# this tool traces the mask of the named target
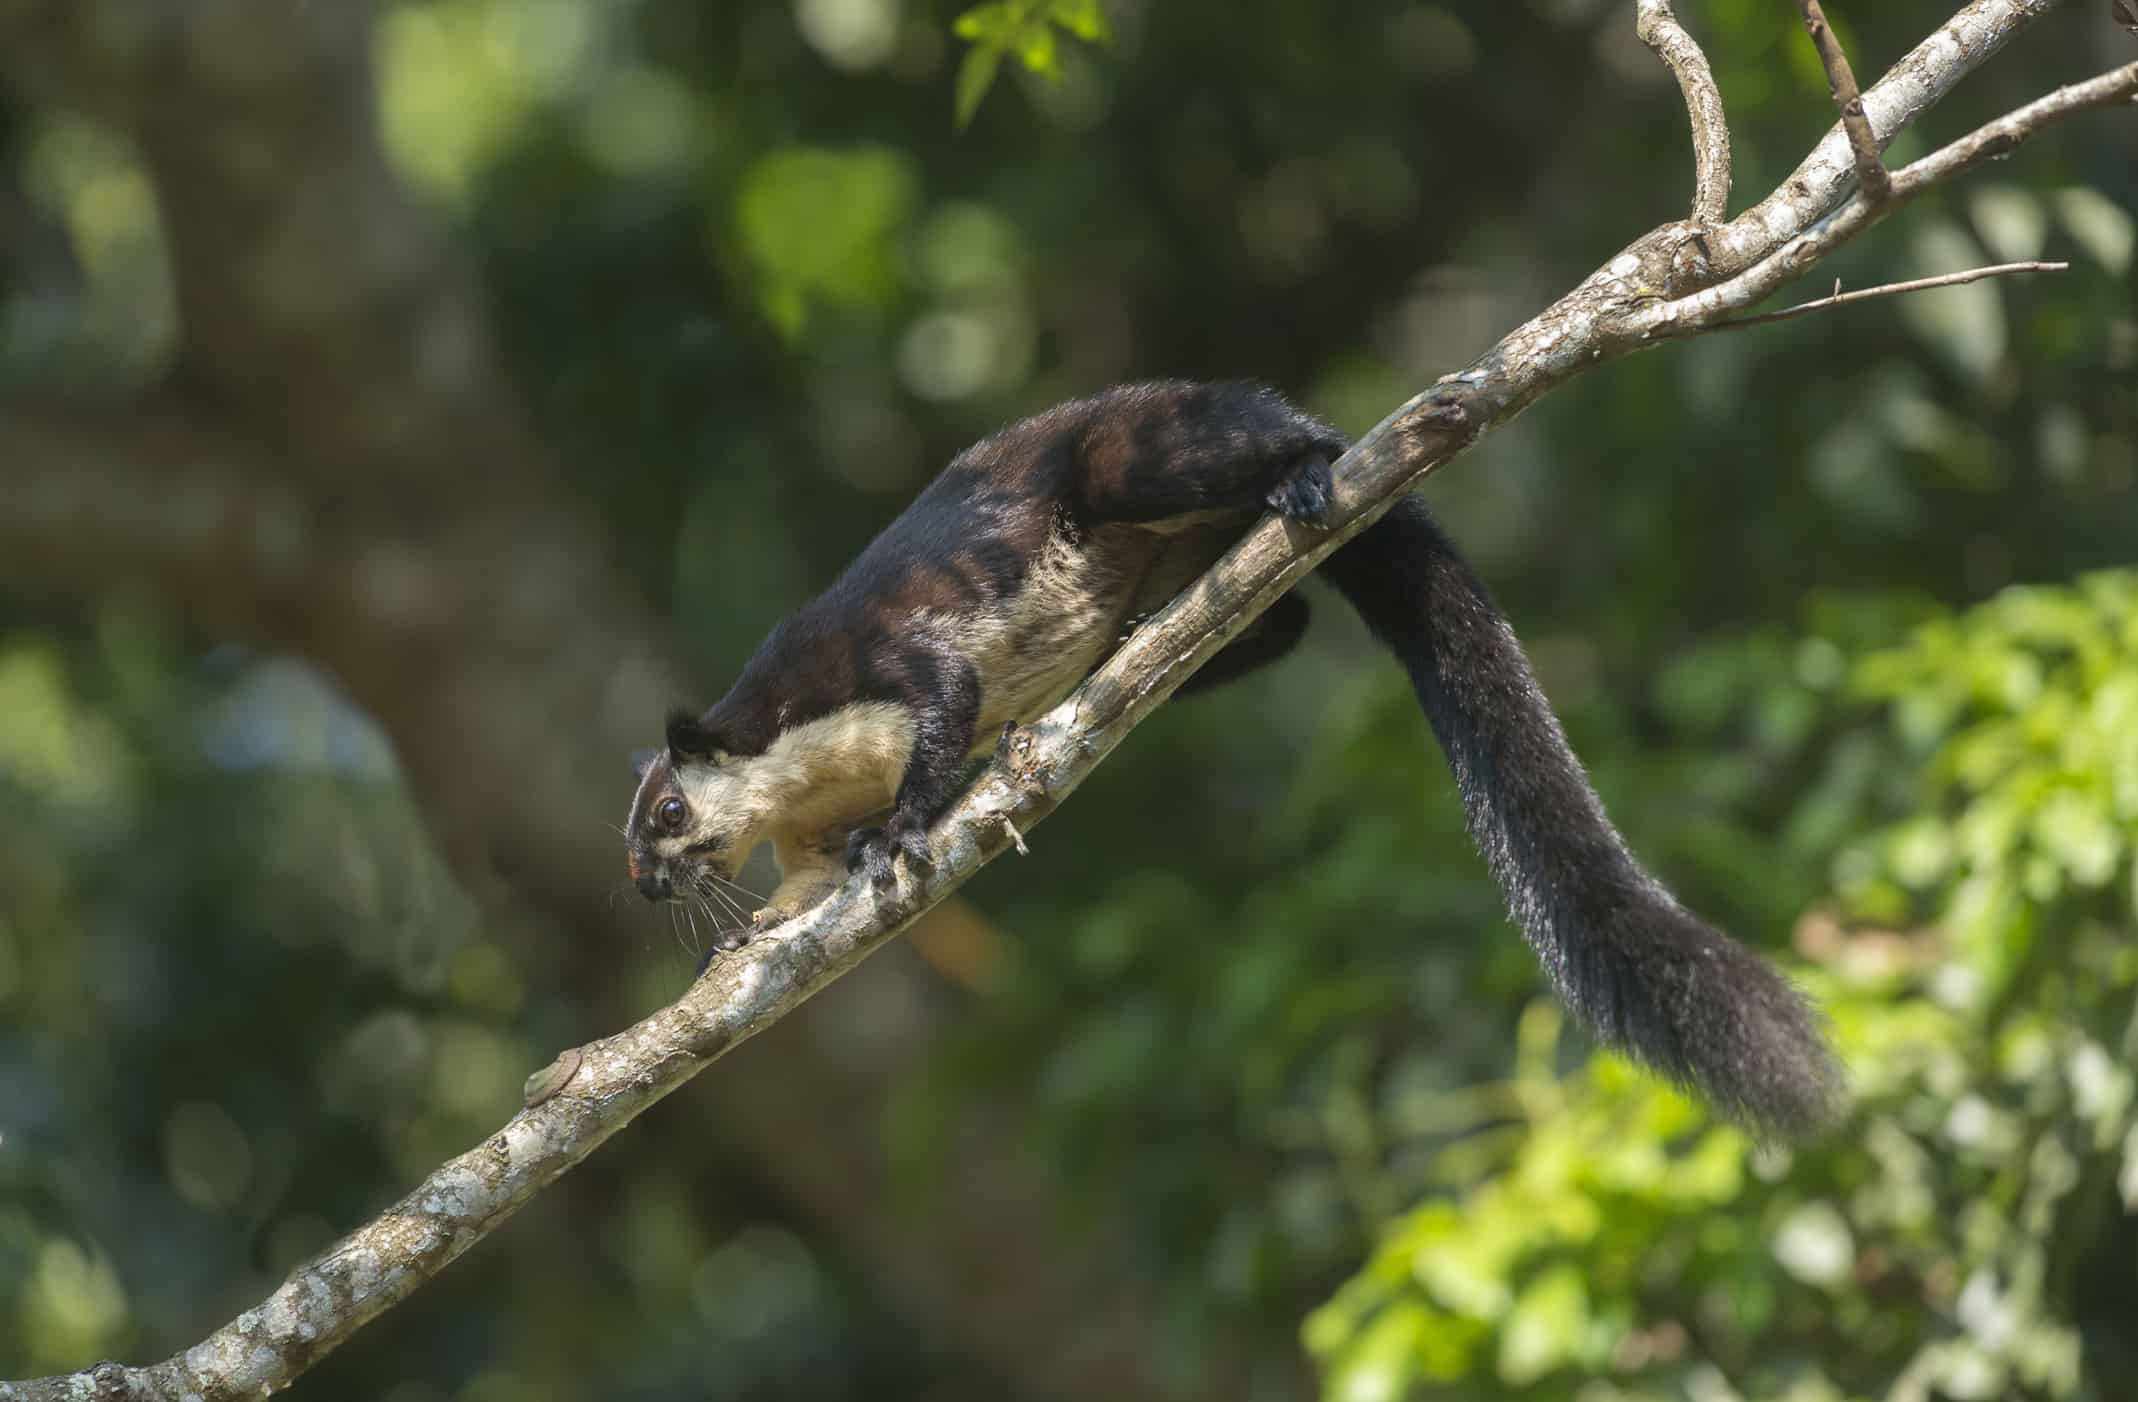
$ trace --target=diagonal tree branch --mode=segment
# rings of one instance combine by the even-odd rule
[[[937,864],[884,893],[854,881],[817,908],[714,966],[682,999],[616,1036],[568,1052],[529,1082],[528,1107],[478,1147],[444,1165],[387,1212],[298,1269],[271,1297],[183,1355],[143,1369],[110,1364],[70,1377],[0,1385],[0,1402],[77,1398],[233,1399],[279,1388],[473,1245],[651,1104],[860,962],[1048,816],[1136,724],[1266,607],[1424,475],[1561,383],[1671,335],[1691,334],[1746,308],[1870,225],[1880,212],[1859,196],[1836,211],[1842,188],[1828,184],[1829,199],[1787,185],[1762,204],[1759,267],[1661,303],[1654,291],[1688,276],[1683,250],[1699,229],[1670,223],[1642,237],[1539,316],[1507,335],[1471,366],[1412,399],[1359,441],[1337,464],[1332,530],[1318,532],[1266,518],[1214,567],[1130,639],[1078,691],[1034,726],[1006,737],[996,762],[936,827]],[[2044,98],[1898,173],[1893,201],[1959,175],[2064,114],[2128,98],[2138,80],[2135,64]],[[1984,2],[1969,6],[1941,35],[1970,20],[1969,42],[1911,56],[1900,83],[1913,95],[1942,93],[2046,5]],[[1914,108],[1873,88],[1866,110],[1913,115]]]
[[[665,708],[699,689],[660,617],[623,582],[608,542],[593,538],[496,363],[471,272],[456,243],[383,161],[373,106],[373,4],[276,0],[0,0],[0,75],[33,98],[92,113],[133,139],[156,189],[181,312],[180,366],[170,385],[142,402],[0,407],[0,586],[72,611],[121,590],[156,598],[199,636],[299,652],[334,675],[391,737],[401,771],[458,878],[511,930],[514,912],[537,912],[593,1018],[618,991],[616,950],[644,943],[644,920],[611,901],[621,869],[607,820],[630,792],[625,758]],[[1066,1225],[1057,1187],[1004,1130],[1001,1107],[976,1104],[960,1115],[960,1162],[975,1183],[956,1212],[908,1213],[882,1171],[878,1110],[931,1042],[926,1016],[934,983],[912,956],[876,961],[841,1002],[807,1009],[751,1054],[768,1069],[710,1085],[710,1119],[795,1220],[852,1250],[881,1290],[986,1372],[1019,1375],[1043,1393],[1137,1399],[1182,1394],[1162,1365],[1150,1300],[1116,1225]],[[1233,1395],[1224,1367],[1197,1381],[1193,1395]],[[854,1007],[868,1009],[870,1054],[853,1053]],[[999,1250],[1016,1235],[1032,1244],[1021,1261]]]
[[[420,540],[359,510],[323,510],[239,432],[167,395],[117,411],[74,405],[5,405],[0,420],[0,589],[68,609],[120,590],[166,599],[202,634],[300,652],[332,670],[394,737],[401,766],[465,881],[489,889],[502,927],[521,909],[573,931],[559,953],[584,965],[573,978],[591,990],[611,984],[616,952],[643,938],[639,910],[607,900],[619,871],[607,805],[629,791],[622,761],[647,720],[691,687],[651,618],[598,572],[512,585],[518,561],[601,557],[565,512],[437,522]],[[912,1065],[929,1029],[890,1011],[926,1006],[930,980],[903,949],[831,1000],[788,1018],[739,1074],[718,1078],[706,1109],[791,1211],[852,1249],[905,1308],[939,1319],[982,1366],[1028,1378],[1042,1394],[1136,1398],[1176,1394],[1152,1374],[1151,1305],[1122,1266],[1118,1232],[1063,1227],[1059,1201],[987,1107],[974,1107],[960,1126],[960,1210],[931,1219],[900,1211],[872,1161],[876,1106]],[[868,1009],[870,1053],[856,1057],[850,1042],[857,1009]],[[1198,1395],[1232,1395],[1234,1378],[1214,1369]],[[999,1249],[1012,1229],[1046,1268]]]

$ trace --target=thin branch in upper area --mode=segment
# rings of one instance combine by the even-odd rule
[[[1989,123],[1892,174],[1891,198],[1875,203],[1860,193],[1840,207],[1817,216],[1740,274],[1676,300],[1653,302],[1627,317],[1624,328],[1646,338],[1698,335],[1730,319],[1733,312],[1757,304],[1913,197],[2005,155],[2029,137],[2063,119],[2094,109],[2130,104],[2138,98],[2138,62],[2052,92]]]
[[[1696,182],[1691,218],[1704,225],[1726,218],[1732,177],[1731,139],[1721,95],[1704,52],[1673,14],[1670,0],[1637,0],[1636,34],[1675,75],[1690,118],[1695,158]]]
[[[1993,277],[2040,272],[2061,272],[2069,269],[2067,262],[2026,261],[1970,269],[1958,272],[1842,292],[1837,280],[1834,292],[1828,296],[1773,312],[1717,323],[1708,329],[1717,331],[1736,330],[1778,322],[1819,311],[1854,303],[1944,287],[1961,285]]]
[[[1904,167],[1892,177],[1896,196],[1912,196],[2007,154],[2021,142],[2051,124],[2089,110],[2138,102],[2138,61],[2061,88],[1977,128],[1974,132]]]
[[[2053,10],[2056,0],[1969,0],[1952,17],[1892,65],[1862,96],[1866,116],[1887,141],[1907,128],[1967,75],[1988,62],[2008,43]],[[1858,184],[1853,153],[1843,127],[1837,122],[1784,180],[1728,223],[1705,233],[1703,250],[1718,277],[1731,278],[1747,272],[1844,201]]]
[[[1839,106],[1842,124],[1853,154],[1859,182],[1866,197],[1874,203],[1884,201],[1890,195],[1890,181],[1854,75],[1845,53],[1824,15],[1820,0],[1798,0],[1805,27],[1825,69],[1831,93]]]

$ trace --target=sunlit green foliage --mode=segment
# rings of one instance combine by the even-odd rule
[[[1057,28],[1088,42],[1106,42],[1112,30],[1100,0],[990,0],[959,15],[953,27],[957,35],[971,44],[959,67],[956,79],[956,115],[959,126],[968,123],[992,86],[1004,56],[1014,56],[1025,68],[1051,81],[1060,77]]]
[[[564,97],[586,63],[597,20],[590,6],[571,0],[446,0],[442,3],[394,6],[385,11],[377,30],[382,131],[396,158],[436,193],[464,203],[481,172],[507,149],[542,103]]]
[[[843,152],[804,148],[772,152],[751,165],[737,198],[735,235],[750,261],[749,276],[768,320],[790,337],[801,332],[813,300],[856,311],[876,310],[893,301],[900,287],[894,244],[914,206],[913,177],[906,160],[896,151],[864,148]]]
[[[1833,857],[1834,904],[1798,928],[1857,1096],[1847,1125],[1801,1153],[1761,1149],[1610,1058],[1562,1074],[1551,1057],[1557,1015],[1533,1008],[1514,1080],[1476,1099],[1474,1131],[1444,1149],[1491,1165],[1457,1192],[1435,1196],[1386,1227],[1367,1267],[1306,1321],[1336,1402],[1380,1402],[1441,1384],[1460,1397],[2058,1397],[2121,1396],[2135,1358],[2126,1322],[2138,1236],[2138,1125],[2131,1068],[2138,1041],[2138,574],[2093,575],[2070,589],[2020,588],[1861,658],[1829,704],[1845,710],[1873,699],[1892,769],[1917,775],[1911,812],[1848,838]]]
[[[32,123],[21,146],[20,184],[31,205],[64,230],[83,284],[78,317],[41,316],[19,306],[9,319],[15,331],[0,350],[0,366],[8,359],[54,363],[128,379],[144,378],[158,369],[169,355],[175,335],[174,297],[155,197],[134,153],[107,130],[74,113],[54,112]]]

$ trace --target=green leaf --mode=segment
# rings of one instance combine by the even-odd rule
[[[1059,42],[1054,25],[1087,42],[1107,42],[1112,31],[1099,0],[993,0],[962,12],[953,23],[953,32],[973,45],[962,61],[956,81],[957,126],[967,125],[992,86],[1005,53],[1013,54],[1027,70],[1058,82],[1062,76]]]
[[[1503,1326],[1498,1367],[1501,1379],[1519,1388],[1535,1382],[1548,1373],[1576,1360],[1589,1325],[1589,1305],[1586,1285],[1579,1268],[1563,1264],[1546,1272],[1525,1288]]]
[[[1019,26],[1019,16],[1005,3],[986,3],[961,13],[953,23],[953,32],[959,37],[976,43],[1000,46]]]
[[[2075,187],[2059,192],[2055,199],[2058,213],[2068,233],[2111,275],[2121,278],[2131,265],[2134,247],[2138,247],[2138,234],[2130,214],[2103,193],[2089,188]]]
[[[1835,1290],[1848,1281],[1855,1259],[1855,1247],[1850,1227],[1844,1216],[1828,1202],[1816,1201],[1800,1204],[1783,1219],[1774,1233],[1772,1249],[1782,1268],[1801,1282]]]
[[[990,44],[972,48],[962,61],[956,79],[956,125],[961,128],[967,126],[992,85],[999,67],[1003,50]]]
[[[1417,1369],[1417,1356],[1434,1323],[1432,1314],[1414,1301],[1404,1301],[1384,1310],[1366,1329],[1329,1375],[1327,1395],[1341,1402],[1401,1402]]]
[[[733,235],[748,257],[756,278],[758,299],[768,320],[790,339],[801,334],[813,305],[820,302],[865,315],[886,312],[901,293],[903,269],[894,252],[917,199],[917,183],[910,159],[891,147],[862,147],[845,150],[790,146],[765,153],[745,170],[735,197]]]
[[[1030,27],[1019,36],[1016,45],[1018,57],[1028,70],[1058,81],[1060,75],[1057,44],[1053,30],[1043,22]]]
[[[1051,20],[1078,38],[1093,43],[1109,43],[1112,36],[1110,25],[1100,0],[1055,0],[1051,13]]]

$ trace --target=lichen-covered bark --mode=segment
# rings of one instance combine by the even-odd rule
[[[1875,199],[1860,192],[1836,207],[1799,210],[1799,231],[1779,241],[1733,277],[1688,295],[1644,307],[1626,320],[1622,329],[1646,337],[1683,337],[1718,327],[1790,282],[1919,194],[1951,181],[2004,154],[2037,131],[2082,112],[2132,103],[2138,95],[2138,62],[2056,90],[1891,174],[1886,194]]]
[[[1686,104],[1694,154],[1695,190],[1690,218],[1704,224],[1719,222],[1727,216],[1733,164],[1731,141],[1722,97],[1704,53],[1676,17],[1670,0],[1636,0],[1636,34],[1672,72]]]
[[[1862,97],[1865,114],[1881,148],[2007,44],[2030,23],[2058,7],[2063,0],[1972,0],[1888,70]],[[1786,179],[1763,199],[1710,236],[1710,256],[1716,277],[1731,277],[1765,257],[1850,193],[1856,180],[1854,153],[1838,121]]]

